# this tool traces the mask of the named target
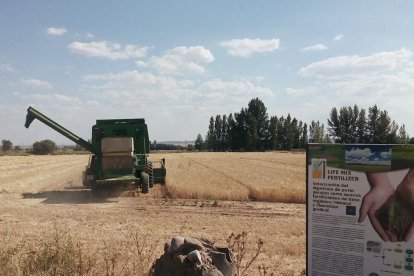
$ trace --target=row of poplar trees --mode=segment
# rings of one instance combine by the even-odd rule
[[[375,105],[369,108],[367,112],[356,105],[352,107],[332,108],[326,130],[323,123],[312,121],[309,125],[289,115],[280,117],[274,116],[269,117],[265,105],[258,97],[250,101],[247,107],[233,114],[212,116],[210,119],[208,132],[205,139],[199,134],[195,142],[195,150],[224,151],[252,151],[275,150],[288,150],[304,148],[307,142],[329,143],[333,142],[340,143],[403,143],[414,142],[406,133],[404,124],[400,127],[391,119],[386,111],[382,111]]]
[[[404,124],[399,127],[396,122],[391,119],[387,111],[381,110],[375,105],[368,108],[368,112],[364,109],[354,105],[355,106],[341,107],[338,111],[337,107],[332,109],[328,121],[328,133],[336,143],[359,143],[382,144],[401,144],[414,143],[414,140],[409,137]]]
[[[309,137],[315,135],[322,135],[324,126],[318,122],[312,122],[310,127],[288,114],[286,117],[268,116],[267,109],[264,104],[260,99],[256,98],[251,100],[246,108],[242,108],[239,112],[227,115],[218,115],[210,117],[209,129],[205,139],[199,134],[195,142],[195,148],[216,151],[225,151],[229,150],[238,151],[261,151],[271,149],[291,150],[297,148],[303,148],[308,141]],[[318,136],[318,140],[322,138]]]

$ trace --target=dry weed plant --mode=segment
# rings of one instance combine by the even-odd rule
[[[20,267],[23,275],[91,275],[94,265],[96,261],[94,256],[89,255],[84,252],[82,244],[79,242],[75,242],[75,238],[66,230],[62,227],[58,227],[55,221],[54,229],[51,232],[45,233],[39,243],[35,244],[26,244],[24,248],[23,253],[20,257]]]
[[[75,243],[73,237],[62,229],[55,226],[53,231],[45,234],[38,243],[31,243],[23,241],[12,244],[3,242],[0,245],[0,275],[91,275],[95,261],[93,256],[88,256],[84,251],[80,243]]]
[[[274,273],[269,271],[271,267],[263,265],[259,265],[258,267],[258,271],[260,275],[261,276],[272,276],[276,275]]]
[[[234,255],[236,270],[236,276],[242,276],[247,275],[248,270],[257,260],[258,256],[262,253],[264,244],[263,239],[259,238],[256,243],[256,247],[251,253],[248,257],[249,252],[248,243],[247,232],[243,231],[242,233],[237,234],[231,233],[227,239],[227,245],[232,251]]]
[[[260,276],[275,276],[280,274],[280,271],[276,271],[278,270],[280,266],[282,266],[284,259],[284,255],[279,255],[278,259],[270,266],[263,263],[262,263],[257,266],[257,270]]]
[[[96,252],[85,250],[85,245],[80,242],[76,242],[75,238],[61,227],[55,226],[53,230],[45,233],[38,242],[27,243],[23,242],[16,245],[12,245],[0,241],[0,275],[73,275],[81,276],[92,275],[104,275],[108,276],[121,275],[147,275],[150,268],[155,257],[156,248],[160,242],[149,242],[146,236],[149,233],[144,234],[131,231],[124,240],[118,242],[104,243],[103,248],[99,248]]]
[[[103,255],[104,275],[108,276],[121,275],[147,275],[154,259],[155,259],[156,248],[159,244],[159,240],[151,242],[146,238],[149,233],[141,233],[130,231],[127,235],[126,239],[104,244]]]
[[[20,251],[21,250],[19,245],[8,245],[6,246],[7,243],[2,242],[0,245],[0,275],[8,276],[15,275],[17,271],[18,274],[20,270],[20,269],[18,261],[18,255]]]

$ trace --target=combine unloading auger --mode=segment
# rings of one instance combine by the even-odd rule
[[[149,148],[150,142],[149,142],[147,126],[144,119],[118,119],[96,120],[96,124],[92,127],[92,137],[91,142],[86,141],[57,123],[32,107],[28,107],[25,126],[27,129],[35,118],[37,119],[85,149],[92,153],[89,162],[83,174],[83,185],[93,190],[110,185],[130,185],[131,183],[140,188],[143,193],[147,193],[152,186],[156,183],[164,184],[166,175],[165,158],[160,161],[152,162],[148,160]],[[158,164],[156,169],[153,164]]]

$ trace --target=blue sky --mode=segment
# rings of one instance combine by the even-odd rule
[[[40,139],[51,139],[60,144],[71,142],[37,121],[27,131],[23,126],[27,107],[31,105],[85,139],[90,138],[92,126],[96,119],[113,118],[146,118],[151,140],[193,140],[198,133],[206,134],[210,115],[238,112],[253,97],[259,97],[267,106],[269,115],[285,116],[289,113],[298,119],[308,123],[314,119],[326,124],[331,108],[357,104],[366,109],[375,104],[386,110],[398,124],[405,124],[410,135],[414,135],[413,105],[414,101],[414,35],[414,3],[410,1],[240,1],[0,1],[0,8],[0,126],[0,139],[9,139],[16,145],[30,144]]]

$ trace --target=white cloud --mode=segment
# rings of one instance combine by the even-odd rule
[[[344,35],[343,34],[339,34],[337,35],[332,39],[335,41],[340,41],[344,39]]]
[[[81,91],[87,91],[89,96],[101,103],[97,112],[105,112],[103,118],[111,118],[111,116],[118,116],[122,113],[125,118],[138,116],[146,118],[150,133],[150,137],[154,137],[158,140],[167,139],[194,139],[197,133],[205,133],[209,117],[215,114],[226,114],[239,111],[242,106],[246,106],[250,99],[258,96],[265,101],[274,94],[269,88],[256,85],[250,81],[244,80],[225,81],[218,79],[206,81],[195,79],[191,80],[179,78],[169,77],[135,71],[125,71],[115,74],[98,74],[85,76]]]
[[[43,104],[64,105],[78,105],[82,103],[82,102],[79,98],[75,97],[68,96],[63,94],[55,93],[51,93],[53,94],[35,94],[23,95],[19,94],[21,98],[28,100],[35,101]]]
[[[366,56],[360,56],[356,55],[348,56],[339,56],[312,63],[300,69],[298,73],[299,75],[308,77],[311,76],[315,76],[321,78],[332,78],[348,76],[353,76],[363,74],[369,74],[393,70],[409,63],[413,54],[411,51],[405,48],[401,48],[400,50],[388,52],[381,52]]]
[[[34,79],[21,79],[21,81],[25,86],[33,88],[50,89],[53,87],[52,84],[47,81],[45,81]]]
[[[259,53],[272,52],[278,50],[280,46],[280,40],[277,38],[267,40],[259,39],[251,39],[245,38],[243,39],[234,39],[226,41],[221,42],[221,46],[228,48],[227,53],[233,56],[247,57],[255,53]]]
[[[52,28],[48,28],[46,32],[47,32],[48,35],[56,36],[60,36],[65,34],[68,31],[64,28],[56,28],[50,27]]]
[[[269,88],[255,85],[254,83],[248,80],[228,81],[224,81],[220,79],[213,79],[203,82],[199,87],[203,94],[222,98],[222,99],[235,96],[249,97],[256,96],[273,96],[276,94]]]
[[[302,52],[317,51],[323,51],[328,49],[328,47],[322,44],[316,44],[314,45],[302,48],[300,51]]]
[[[330,91],[336,91],[348,95],[363,95],[370,98],[371,101],[379,100],[379,98],[385,99],[384,96],[393,97],[400,95],[404,95],[411,94],[414,89],[414,74],[403,71],[396,72],[372,74],[364,74],[352,76],[345,76],[342,78],[331,79],[325,83],[325,87]]]
[[[73,53],[87,56],[96,57],[102,57],[107,58],[113,60],[122,60],[132,58],[144,57],[147,53],[148,47],[141,47],[137,45],[131,45],[129,44],[124,46],[120,45],[122,44],[105,41],[84,43],[75,41],[68,45],[68,47]]]
[[[346,158],[355,158],[357,159],[366,158],[370,157],[374,155],[374,153],[372,153],[370,148],[358,149],[360,148],[353,148],[350,150],[346,150],[345,153]]]
[[[145,118],[149,128],[150,139],[164,140],[181,139],[193,140],[197,133],[205,134],[209,117],[215,114],[226,114],[239,111],[242,106],[246,106],[250,99],[258,96],[266,102],[274,93],[262,84],[258,85],[254,80],[235,79],[230,81],[219,79],[213,79],[206,81],[202,78],[186,79],[182,76],[176,78],[169,76],[161,76],[154,73],[142,72],[137,70],[106,74],[91,74],[84,77],[80,86],[73,94],[36,92],[32,94],[26,91],[15,93],[13,97],[19,97],[24,103],[18,109],[19,113],[16,120],[21,120],[27,106],[31,105],[83,138],[90,138],[90,128],[94,123],[94,119],[117,118]],[[45,131],[40,127],[35,127],[29,133],[24,129],[14,133],[27,135],[24,139],[31,142],[39,137],[43,137]],[[47,133],[55,141],[61,143],[70,143],[60,135],[52,131]],[[0,113],[5,110],[0,109]]]
[[[108,89],[112,91],[119,90],[127,90],[134,91],[133,95],[134,94],[139,93],[139,89],[141,91],[147,89],[152,90],[155,88],[160,90],[164,90],[168,91],[170,89],[185,88],[192,85],[192,82],[187,80],[179,80],[169,77],[158,76],[150,73],[145,73],[137,71],[125,71],[120,73],[114,74],[93,74],[85,76],[84,80],[88,82],[97,82],[102,84],[101,88]]]
[[[103,98],[115,106],[136,106],[142,108],[150,106],[155,106],[174,105],[181,100],[182,103],[192,95],[190,90],[194,87],[193,82],[188,80],[179,80],[171,77],[159,76],[149,73],[145,73],[137,71],[126,71],[115,74],[98,74],[88,75],[84,77],[84,86],[82,89],[91,93],[91,91],[96,100],[100,100]]]
[[[180,74],[191,73],[202,74],[206,72],[205,68],[201,64],[210,63],[214,61],[214,58],[211,52],[206,48],[202,46],[180,46],[167,51],[164,55],[160,56],[155,56],[151,57],[148,61],[137,61],[136,63],[139,67],[144,68],[149,68],[157,71],[162,73],[171,74]]]
[[[407,114],[412,114],[412,104],[414,101],[414,73],[404,67],[394,71],[390,72],[374,74],[345,75],[340,77],[325,79],[316,79],[313,83],[300,87],[296,87],[292,90],[287,90],[287,96],[291,97],[290,102],[298,101],[298,104],[295,108],[302,111],[301,120],[305,119],[309,122],[312,120],[318,120],[325,121],[330,112],[333,107],[352,106],[356,104],[362,108],[367,109],[375,104],[383,110],[387,110],[392,118],[400,125],[404,123],[409,131],[413,131],[414,127],[413,121],[407,120]],[[302,103],[296,99],[300,97],[307,100]]]
[[[295,101],[297,96],[306,97],[306,103],[300,103],[298,108],[303,107],[303,118],[309,121],[318,119],[325,121],[332,107],[352,106],[356,104],[362,108],[367,109],[375,104],[389,112],[391,118],[399,124],[405,124],[411,132],[414,128],[414,122],[407,120],[407,114],[412,114],[412,104],[414,100],[414,58],[412,53],[409,49],[403,48],[399,50],[375,53],[364,56],[340,56],[316,62],[304,67],[299,71],[299,75],[307,77],[314,81],[306,85],[286,89],[286,95],[290,97],[290,101]]]
[[[115,105],[132,105],[143,106],[193,105],[196,103],[200,108],[213,105],[218,108],[227,108],[236,102],[246,104],[250,98],[258,96],[271,97],[276,94],[270,89],[263,86],[259,86],[248,80],[224,81],[220,79],[214,79],[198,82],[187,80],[183,80],[170,77],[159,76],[149,73],[144,73],[137,71],[127,71],[116,74],[98,74],[85,76],[85,85],[84,89],[90,91],[97,91],[95,94],[97,98],[103,97]]]
[[[93,34],[88,32],[86,35],[88,38],[92,38],[95,36]]]
[[[286,89],[286,93],[288,96],[295,97],[308,97],[313,95],[317,93],[318,91],[318,87],[314,86],[309,86],[307,87],[297,87],[291,88],[293,87],[287,87]]]
[[[16,72],[12,65],[10,64],[0,64],[0,72],[7,72],[12,73]]]
[[[387,151],[380,152],[380,156],[384,159],[390,159],[392,154],[392,152],[391,148]]]

